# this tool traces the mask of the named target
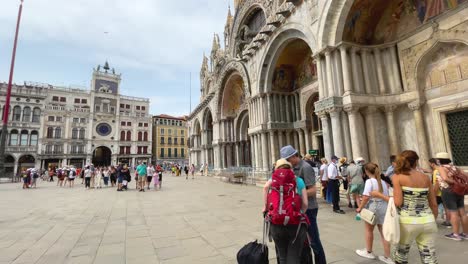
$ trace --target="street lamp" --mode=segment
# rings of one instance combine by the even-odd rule
[[[13,77],[15,62],[16,52],[18,37],[20,23],[23,5],[23,0],[19,0],[21,1],[19,8],[16,29],[14,43],[11,63],[9,79],[7,90],[6,99],[5,106],[4,104],[3,123],[0,139],[0,175],[5,176],[5,156],[6,140],[8,124],[8,121],[10,105],[11,93]]]

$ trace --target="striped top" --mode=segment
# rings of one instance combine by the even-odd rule
[[[400,223],[405,224],[424,224],[428,223],[435,222],[435,219],[429,206],[428,196],[429,194],[429,188],[413,188],[404,186],[402,187],[403,195],[403,204],[399,209],[400,219]]]

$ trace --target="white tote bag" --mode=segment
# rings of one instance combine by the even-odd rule
[[[400,229],[399,216],[396,207],[394,203],[393,197],[391,197],[388,203],[388,205],[383,225],[383,233],[385,240],[389,242],[391,244],[398,244],[400,239]]]

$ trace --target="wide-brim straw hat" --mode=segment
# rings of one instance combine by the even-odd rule
[[[449,154],[450,153],[444,152],[440,152],[436,154],[436,159],[449,159],[451,158]]]
[[[285,159],[280,159],[276,161],[276,164],[275,169],[277,169],[282,166],[285,165],[289,165],[287,166],[292,167],[291,163],[289,162]]]

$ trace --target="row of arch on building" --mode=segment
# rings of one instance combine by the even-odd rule
[[[256,19],[258,12],[266,12],[260,1],[249,6],[241,6],[231,25],[230,42],[225,51],[220,51],[215,38],[211,59],[211,71],[207,66],[206,57],[202,69],[202,102],[190,116],[191,128],[190,132],[191,160],[197,164],[207,163],[221,170],[233,166],[253,166],[267,171],[279,156],[279,147],[288,144],[295,146],[304,155],[310,150],[318,150],[320,156],[338,155],[352,157],[361,156],[385,166],[389,156],[403,149],[414,149],[420,153],[422,160],[428,160],[430,152],[449,151],[451,142],[431,142],[429,135],[443,135],[443,125],[432,129],[435,120],[431,119],[432,108],[424,103],[437,98],[436,94],[447,96],[443,99],[438,96],[438,108],[445,103],[451,109],[458,109],[450,98],[458,93],[449,87],[468,79],[468,35],[460,31],[468,22],[447,24],[448,18],[443,16],[431,25],[426,23],[451,8],[445,8],[438,13],[426,10],[423,19],[412,9],[402,13],[397,1],[334,0],[326,2],[316,35],[311,27],[297,20],[278,27],[275,32],[253,34],[269,34],[246,58],[238,55],[246,53],[238,49],[242,39],[240,28],[263,19]],[[419,33],[423,32],[418,41],[422,44],[406,43],[405,49],[398,46],[399,42]],[[463,16],[461,8],[450,15]],[[456,68],[449,65],[448,58],[454,59]],[[391,20],[395,13],[401,20]],[[439,23],[444,23],[444,30],[438,28]],[[367,16],[358,17],[364,12],[369,12]],[[465,0],[456,5],[466,5]],[[392,33],[385,36],[382,32]]]
[[[9,146],[37,146],[39,137],[39,134],[37,130],[23,130],[11,129],[7,136],[7,142]]]
[[[41,110],[39,107],[36,107],[32,108],[28,106],[22,107],[18,105],[16,105],[10,110],[12,114],[11,115],[11,120],[9,121],[16,121],[29,122],[38,123],[40,122]],[[0,106],[2,110],[2,115],[0,118],[0,120],[3,120],[4,110],[5,112],[5,106]]]

